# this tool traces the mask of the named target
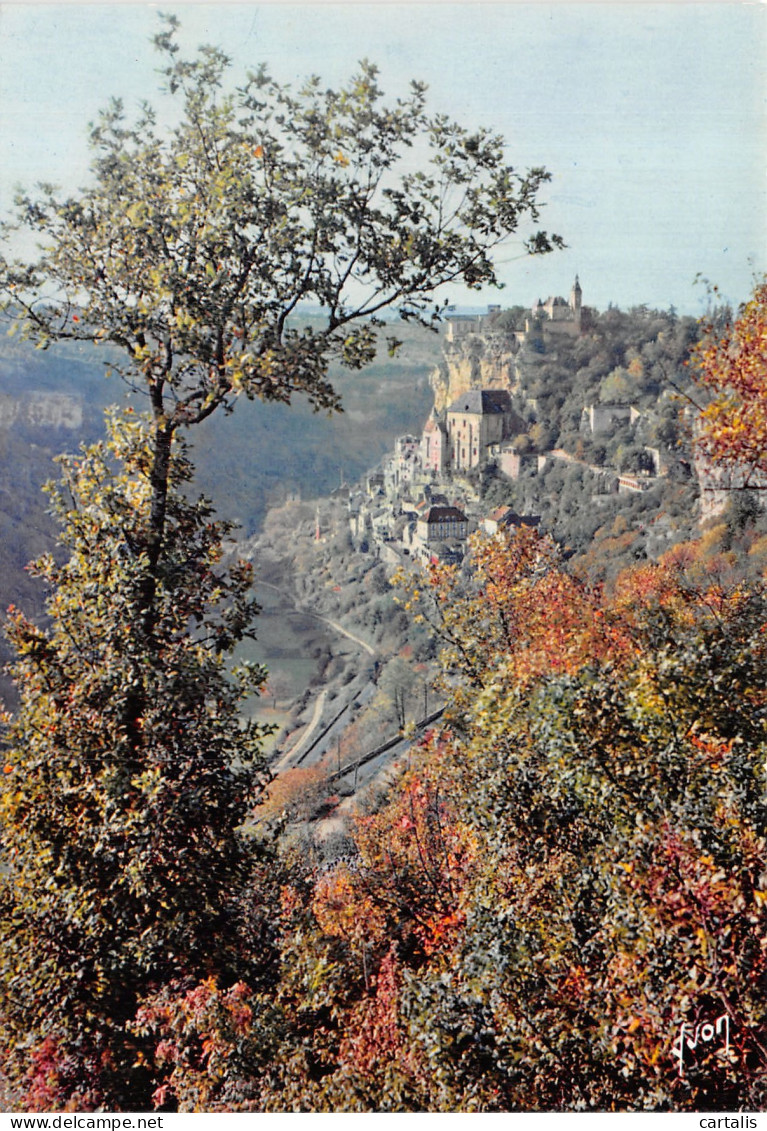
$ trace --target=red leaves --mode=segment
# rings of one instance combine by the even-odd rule
[[[103,1110],[101,1094],[94,1082],[98,1077],[99,1068],[103,1066],[98,1055],[86,1052],[83,1048],[68,1050],[55,1037],[49,1036],[29,1050],[28,1062],[29,1066],[24,1081],[20,1109],[32,1112]]]
[[[156,1034],[155,1058],[158,1065],[167,1069],[170,1074],[155,1091],[153,1098],[156,1107],[162,1107],[172,1094],[182,1110],[207,1110],[214,1104],[220,1087],[227,1077],[227,1066],[233,1053],[241,1048],[242,1042],[252,1038],[254,1015],[252,990],[241,981],[226,989],[220,988],[212,976],[185,993],[178,993],[169,986],[138,1011],[134,1028],[142,1035]]]
[[[381,1063],[394,1058],[403,1060],[403,1035],[400,1029],[398,1008],[401,977],[395,947],[393,946],[381,961],[378,969],[375,994],[370,998],[364,1000],[354,1012],[352,1023],[348,1027],[339,1052],[339,1060],[342,1066],[351,1068],[359,1073],[369,1077]]]
[[[320,928],[331,936],[345,939],[355,947],[372,946],[382,950],[398,938],[409,948],[424,956],[451,945],[464,919],[459,896],[474,863],[474,839],[465,824],[458,820],[450,799],[449,781],[440,779],[440,757],[435,756],[427,775],[408,775],[396,797],[375,816],[358,820],[356,834],[361,860],[353,871],[343,865],[318,880],[313,907]]]

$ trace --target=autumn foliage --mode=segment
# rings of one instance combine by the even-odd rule
[[[32,1020],[36,1030],[28,1052],[11,1043],[3,1061],[25,1105],[36,1110],[89,1109],[140,1095],[157,1109],[191,1111],[621,1111],[757,1109],[767,1100],[767,1038],[763,987],[767,978],[767,825],[765,821],[767,601],[747,536],[723,549],[724,528],[623,572],[608,586],[578,575],[552,540],[531,529],[472,539],[468,568],[437,565],[399,579],[399,599],[409,614],[431,628],[441,647],[443,719],[411,752],[409,763],[375,809],[356,817],[343,858],[316,866],[285,837],[279,853],[258,842],[291,820],[307,820],[324,794],[319,770],[296,771],[260,794],[248,778],[256,836],[243,838],[244,801],[208,762],[213,743],[224,752],[245,739],[233,712],[236,697],[221,683],[218,707],[189,693],[187,711],[202,713],[180,738],[175,727],[178,709],[149,698],[133,748],[148,767],[129,781],[124,810],[114,810],[110,754],[127,706],[103,681],[119,659],[118,673],[130,672],[130,652],[110,649],[112,631],[131,632],[77,603],[69,575],[87,578],[104,563],[77,552],[87,532],[75,510],[67,521],[75,552],[52,600],[58,628],[49,636],[17,618],[14,627],[29,688],[21,718],[36,740],[10,749],[3,777],[9,863],[33,849],[43,871],[65,873],[54,829],[75,826],[92,862],[87,904],[59,884],[36,903],[21,883],[5,893],[6,956],[24,958],[43,935],[50,943],[41,983],[39,962],[20,980],[5,958],[6,1034]],[[209,814],[231,804],[216,826],[157,819],[145,836],[136,799],[157,789],[175,797],[191,756]],[[176,592],[168,580],[163,678],[188,676],[193,662],[212,681],[219,662],[181,632],[176,618],[202,595],[198,584]],[[176,868],[159,853],[166,840],[181,854],[199,850],[200,836],[217,833],[218,864],[205,881],[230,883],[228,898],[199,917],[202,886],[175,887]],[[224,584],[215,532],[199,509],[174,496],[171,509],[181,546],[196,538],[203,578]],[[103,766],[84,790],[69,787],[74,769],[87,781],[86,767],[71,760],[43,790],[47,767],[60,764],[74,726],[103,737]],[[74,658],[89,667],[87,648],[69,653],[74,629],[78,640],[99,640],[110,665],[71,686]],[[112,863],[118,848],[146,862],[135,878],[136,903],[119,896],[123,872]],[[85,492],[103,453],[93,449],[79,467],[78,493]],[[66,950],[75,928],[93,956],[91,967]],[[92,806],[113,814],[109,841]],[[141,456],[140,428],[122,455]],[[215,634],[220,623],[209,601],[204,620]],[[101,519],[101,528],[123,538],[124,526]],[[159,936],[179,940],[168,955]]]
[[[737,487],[765,489],[767,485],[767,280],[756,287],[752,298],[741,310],[738,317],[722,331],[712,329],[704,336],[693,357],[700,381],[711,397],[702,414],[700,446],[716,467],[729,472],[737,472]]]
[[[609,590],[572,577],[553,544],[533,531],[476,540],[469,573],[437,566],[403,581],[402,600],[439,633],[451,702],[444,727],[428,734],[384,804],[355,824],[355,853],[313,875],[304,868],[282,889],[282,975],[269,1002],[272,1045],[253,1038],[264,1018],[244,987],[235,992],[254,1012],[237,1035],[232,994],[208,983],[197,993],[204,1007],[194,1065],[169,1060],[160,1096],[174,1095],[183,1108],[285,1111],[736,1110],[764,1104],[767,1061],[763,991],[767,968],[767,831],[764,818],[767,607],[760,584],[723,583],[722,574],[696,544],[623,573]],[[197,996],[152,1014],[166,1042],[184,1025]],[[233,1050],[225,1068],[210,1059],[219,1047]]]
[[[331,368],[359,369],[374,359],[385,309],[427,327],[439,322],[442,284],[498,285],[493,259],[497,245],[517,232],[532,255],[564,245],[539,228],[539,193],[551,177],[544,168],[512,168],[502,137],[427,112],[424,84],[413,82],[404,97],[386,102],[374,64],[364,61],[346,85],[333,91],[312,77],[295,92],[261,68],[232,83],[229,58],[213,46],[180,58],[175,16],[165,16],[154,41],[162,60],[163,92],[176,100],[160,115],[145,101],[134,117],[114,98],[90,127],[91,166],[87,185],[69,198],[47,183],[16,195],[13,219],[0,218],[0,315],[40,350],[64,342],[101,350],[146,411],[114,410],[104,440],[62,460],[64,481],[52,497],[61,524],[60,555],[43,555],[33,567],[48,593],[44,626],[14,609],[9,624],[20,710],[4,723],[0,803],[3,866],[0,877],[0,1070],[10,1103],[23,1109],[189,1107],[265,1102],[269,1091],[299,1105],[301,1080],[319,1081],[336,1052],[313,1050],[337,1015],[302,1029],[323,979],[303,982],[301,947],[309,929],[270,905],[282,870],[265,830],[309,808],[287,784],[265,797],[260,740],[268,728],[242,719],[243,701],[264,688],[266,672],[233,659],[256,614],[251,565],[227,559],[232,525],[214,519],[209,501],[195,497],[186,439],[207,419],[228,414],[242,397],[286,404],[301,394],[317,409],[340,409]],[[409,158],[414,145],[422,157],[416,174]]]
[[[261,667],[229,664],[255,613],[251,567],[224,554],[230,530],[193,491],[184,433],[243,396],[288,402],[300,391],[317,407],[337,408],[330,361],[358,368],[373,357],[380,310],[394,304],[403,317],[431,325],[434,287],[458,279],[471,288],[496,280],[490,252],[525,219],[536,225],[543,168],[521,177],[507,164],[501,139],[425,114],[423,87],[386,109],[370,63],[339,93],[311,81],[296,97],[259,71],[234,96],[221,90],[227,59],[207,48],[193,61],[175,60],[174,18],[158,38],[170,91],[182,92],[182,121],[164,142],[149,107],[131,128],[115,102],[93,129],[95,186],[74,201],[20,199],[21,219],[50,242],[37,264],[0,262],[0,288],[40,347],[62,338],[121,347],[124,375],[147,395],[150,413],[113,412],[105,441],[62,459],[63,485],[53,492],[65,561],[46,554],[33,568],[49,589],[45,627],[13,610],[9,625],[21,706],[5,723],[0,796],[0,1070],[9,1105],[28,1110],[434,1112],[745,1110],[767,1104],[767,743],[767,609],[757,533],[743,561],[715,532],[598,585],[577,574],[553,539],[528,528],[472,540],[466,566],[435,565],[398,581],[402,608],[438,640],[445,712],[377,806],[353,822],[350,851],[321,865],[278,839],[281,825],[335,802],[315,769],[297,770],[267,790],[259,725],[242,721],[241,703],[265,684]],[[765,285],[726,333],[703,341],[696,362],[711,395],[699,441],[711,458],[756,488],[767,473]],[[326,315],[321,332],[292,326],[301,300],[319,301]],[[431,151],[429,173],[394,172],[415,140]],[[401,666],[387,671],[399,723],[405,724]],[[562,242],[537,231],[526,246],[541,252]]]
[[[439,727],[426,735],[382,805],[355,820],[352,853],[317,870],[294,851],[266,863],[239,897],[239,958],[218,972],[181,963],[145,986],[123,1023],[156,1108],[189,1111],[285,1111],[736,1110],[764,1104],[767,1057],[763,987],[767,973],[767,830],[764,819],[767,610],[763,588],[703,538],[620,574],[609,588],[577,577],[548,538],[526,530],[474,540],[469,570],[438,566],[401,580],[400,600],[440,638],[447,711]],[[75,1054],[64,1024],[33,1048],[24,1082],[27,1104],[40,1110],[99,1106],[115,1068],[95,1034]],[[259,812],[269,823],[300,802],[300,779],[277,785]]]

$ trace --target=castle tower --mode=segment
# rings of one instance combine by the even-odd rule
[[[574,319],[580,329],[582,302],[582,291],[577,274],[571,291],[570,300],[570,306],[573,313]]]
[[[572,288],[570,298],[570,303],[571,309],[575,312],[580,311],[582,304],[582,291],[577,274]]]

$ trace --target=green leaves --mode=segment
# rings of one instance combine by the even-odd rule
[[[225,562],[222,543],[231,529],[188,491],[192,469],[181,437],[216,411],[229,412],[240,395],[287,403],[300,393],[318,410],[341,406],[328,374],[333,361],[357,370],[374,359],[384,309],[429,326],[440,320],[434,291],[444,284],[497,285],[492,250],[527,222],[538,223],[536,195],[547,173],[516,174],[506,163],[501,138],[426,116],[424,86],[414,83],[404,98],[385,103],[374,64],[363,62],[347,84],[334,92],[312,78],[298,93],[277,84],[262,67],[238,91],[225,88],[228,59],[213,47],[181,59],[175,40],[177,21],[169,16],[155,39],[177,115],[166,129],[146,104],[132,121],[114,99],[91,128],[91,180],[69,200],[48,185],[17,199],[16,227],[34,229],[43,248],[34,263],[0,262],[0,298],[25,334],[42,348],[64,339],[110,346],[108,364],[146,399],[147,415],[112,413],[105,441],[61,460],[62,486],[51,491],[66,556],[41,559],[35,568],[50,590],[45,631],[15,613],[10,626],[21,706],[7,733],[8,766],[0,792],[5,872],[0,893],[0,992],[5,1074],[20,1104],[136,1109],[148,1107],[165,1053],[153,1049],[150,1033],[172,1031],[190,1039],[216,1019],[220,1039],[188,1062],[191,1096],[211,1096],[205,1074],[218,1074],[230,1053],[254,1064],[267,1042],[242,1036],[245,1015],[271,1016],[251,982],[274,977],[273,933],[256,898],[244,899],[258,850],[241,832],[261,786],[260,727],[240,720],[240,699],[264,683],[258,666],[227,676],[227,658],[257,613],[248,566]],[[397,973],[393,956],[386,990],[367,1019],[369,1041],[349,1053],[364,1065],[380,1031],[393,1037]],[[441,904],[424,929],[428,938],[450,936],[461,916]],[[462,838],[442,835],[440,805],[425,822],[435,858]],[[404,1097],[411,1097],[409,1074],[396,1071],[381,1079]],[[323,321],[302,326],[303,303],[322,310]],[[426,154],[422,171],[410,172],[414,148]],[[290,1070],[272,1069],[291,1095]],[[182,1097],[184,1081],[170,1072],[175,1093]],[[147,1007],[138,1028],[131,1024],[142,1001]]]
[[[229,680],[225,658],[250,627],[256,606],[251,594],[252,568],[246,563],[223,564],[222,540],[228,525],[212,521],[208,503],[189,501],[183,492],[192,469],[181,445],[172,454],[161,553],[153,570],[147,552],[151,531],[151,428],[145,419],[113,413],[107,441],[61,460],[67,490],[53,490],[69,558],[61,565],[49,555],[35,566],[51,587],[46,633],[16,614],[10,628],[21,707],[7,734],[9,772],[2,780],[3,851],[7,864],[0,917],[0,985],[7,1031],[52,1035],[70,1058],[109,1048],[114,1068],[98,1075],[99,1103],[116,1107],[136,1104],[147,1070],[130,1068],[139,1050],[126,1028],[143,994],[168,978],[199,977],[247,967],[233,907],[251,873],[255,847],[240,830],[263,785],[259,742],[265,729],[240,721],[239,702],[262,685],[266,674],[256,666]],[[12,1039],[3,1068],[22,1087],[27,1064],[22,1046]],[[151,620],[146,619],[146,577],[154,580]]]
[[[10,289],[28,333],[39,341],[65,338],[112,343],[126,354],[125,377],[148,388],[174,427],[187,427],[240,393],[285,401],[301,392],[320,408],[338,407],[326,373],[332,358],[356,369],[374,356],[373,324],[379,311],[394,305],[404,317],[431,324],[438,316],[429,303],[436,287],[457,279],[473,287],[496,284],[491,251],[529,219],[537,223],[536,193],[549,175],[539,168],[521,176],[505,164],[502,140],[486,131],[469,132],[446,119],[426,117],[423,86],[414,83],[406,97],[385,105],[375,66],[366,61],[340,90],[327,90],[315,79],[296,94],[260,71],[232,94],[224,90],[228,59],[208,47],[192,60],[180,60],[171,24],[154,41],[166,58],[165,77],[179,104],[173,128],[161,132],[149,107],[130,124],[119,101],[112,101],[92,129],[92,181],[78,196],[61,201],[50,187],[39,200],[21,199],[17,223],[43,231],[47,248],[24,287],[22,265],[5,265],[0,288]],[[300,303],[319,305],[327,315],[324,329],[300,329]],[[429,155],[419,173],[408,172],[409,150],[426,143]],[[539,233],[533,238],[536,252],[557,242]],[[45,290],[63,296],[53,307],[39,300]]]

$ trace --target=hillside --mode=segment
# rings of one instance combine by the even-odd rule
[[[319,788],[323,777],[360,759],[406,724],[416,723],[438,700],[434,643],[397,603],[389,581],[400,566],[406,573],[437,560],[470,579],[474,549],[461,541],[422,545],[416,528],[436,497],[450,501],[481,536],[496,512],[510,509],[556,540],[569,576],[597,587],[610,586],[626,569],[680,552],[703,534],[699,555],[729,578],[756,578],[764,567],[767,518],[752,500],[736,495],[712,517],[704,507],[683,393],[693,391],[685,366],[698,329],[692,320],[642,308],[632,311],[589,312],[584,332],[574,337],[516,336],[520,318],[502,319],[491,334],[473,332],[458,343],[448,341],[431,377],[438,404],[442,375],[448,371],[455,395],[487,380],[511,394],[521,428],[508,447],[520,457],[506,475],[501,453],[470,470],[436,472],[420,465],[416,438],[402,438],[374,472],[312,508],[294,501],[270,509],[262,533],[243,547],[256,566],[267,606],[254,656],[277,673],[273,703],[255,705],[283,728],[275,748],[281,771],[280,804],[291,798],[295,814],[321,814],[330,790]],[[364,639],[375,656],[375,671],[369,671],[369,661],[338,634],[344,630]],[[326,837],[323,825],[302,832],[306,851]],[[313,766],[310,792],[316,804],[294,805],[307,787],[307,765]],[[503,358],[501,369],[489,368],[493,359]]]
[[[427,377],[440,351],[440,336],[407,324],[396,331],[404,343],[394,359],[383,348],[377,361],[358,374],[338,369],[333,375],[343,396],[344,412],[331,417],[313,412],[298,401],[292,407],[242,401],[227,419],[213,419],[200,429],[194,453],[199,489],[212,499],[220,515],[240,522],[244,536],[258,532],[269,507],[297,495],[311,499],[328,493],[342,480],[355,480],[392,445],[398,433],[419,427],[432,401]],[[35,616],[43,615],[41,587],[24,572],[28,562],[55,544],[56,528],[47,512],[43,484],[57,475],[54,456],[103,435],[103,408],[126,397],[127,389],[118,377],[103,375],[108,356],[88,346],[64,345],[43,352],[4,334],[0,343],[0,608],[16,604]],[[1,678],[0,694],[11,695],[9,682]],[[8,658],[1,643],[0,658]]]
[[[251,713],[278,726],[267,787],[243,827],[264,852],[252,887],[237,907],[254,958],[248,981],[209,977],[165,987],[138,1015],[157,1045],[163,1091],[185,1109],[381,1111],[468,1111],[760,1111],[765,1101],[765,825],[764,816],[767,517],[750,492],[736,490],[714,518],[704,515],[681,390],[695,392],[685,374],[693,327],[657,312],[610,312],[577,339],[520,342],[510,386],[486,402],[523,429],[486,450],[494,459],[432,473],[419,464],[418,438],[401,436],[374,471],[309,502],[277,489],[258,532],[232,548],[256,565],[260,639],[244,656],[269,663],[270,681]],[[429,541],[430,511],[459,510],[471,534]],[[14,442],[33,425],[19,408],[5,434]],[[68,410],[49,423],[48,441],[67,439]],[[268,451],[267,429],[249,454]]]

